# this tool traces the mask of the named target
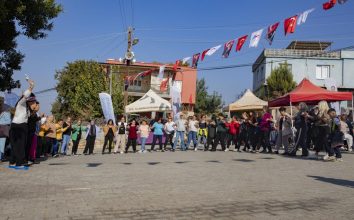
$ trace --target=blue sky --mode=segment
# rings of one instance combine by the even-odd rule
[[[305,24],[297,27],[295,33],[285,37],[282,22],[276,34],[272,48],[284,48],[293,40],[328,40],[333,42],[332,49],[353,45],[354,37],[354,1],[349,1],[343,5],[337,5],[329,11],[322,11],[322,3],[326,0],[271,0],[267,1],[259,0],[250,1],[216,0],[201,1],[193,0],[181,0],[177,1],[159,0],[144,1],[140,0],[58,0],[65,10],[54,21],[54,28],[44,40],[35,41],[22,37],[18,38],[18,47],[26,56],[21,70],[14,74],[14,79],[20,79],[24,85],[25,72],[36,81],[36,91],[52,88],[57,84],[54,78],[55,71],[61,69],[69,62],[80,59],[92,59],[98,61],[104,61],[109,58],[118,58],[123,56],[126,49],[125,33],[126,27],[131,25],[136,28],[134,35],[141,40],[134,48],[137,61],[150,61],[171,62],[192,55],[203,50],[253,32],[313,7],[317,9],[309,17]],[[198,71],[198,78],[205,77],[210,92],[216,91],[222,94],[225,103],[229,103],[235,100],[238,94],[247,88],[252,88],[252,74],[251,67],[245,67],[232,69],[207,71]],[[241,52],[235,54],[234,47],[228,60],[221,58],[222,48],[211,57],[206,57],[204,61],[199,63],[199,68],[248,63],[253,63],[263,49],[271,47],[263,39],[258,48],[248,48],[248,41]],[[42,111],[49,113],[56,96],[55,91],[37,95],[42,105]],[[21,89],[14,92],[20,93]]]

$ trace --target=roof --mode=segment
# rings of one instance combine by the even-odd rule
[[[352,92],[336,92],[327,90],[317,86],[310,82],[308,79],[304,78],[298,86],[294,90],[287,94],[283,96],[269,102],[269,107],[288,106],[295,103],[304,102],[310,104],[314,104],[319,102],[323,100],[331,102],[340,101],[352,100]]]
[[[288,46],[286,49],[299,50],[324,50],[331,46],[332,42],[311,41],[292,41]]]
[[[163,112],[170,111],[172,110],[170,102],[162,98],[153,91],[150,89],[146,94],[136,101],[130,104],[125,107],[125,113],[130,113],[149,112]]]
[[[235,111],[254,110],[261,110],[263,107],[268,105],[268,103],[267,102],[262,100],[257,97],[248,89],[247,90],[240,99],[239,99],[235,102],[229,105],[228,111]]]

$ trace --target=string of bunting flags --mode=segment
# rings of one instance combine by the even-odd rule
[[[179,66],[186,63],[192,59],[191,68],[197,68],[199,61],[203,61],[208,56],[212,56],[223,46],[222,58],[228,58],[231,52],[234,45],[235,45],[235,51],[240,52],[248,39],[249,39],[249,44],[249,48],[257,48],[264,32],[264,29],[266,29],[265,39],[269,45],[272,45],[276,33],[279,27],[280,22],[276,22],[276,23],[260,29],[254,32],[250,35],[245,35],[236,39],[229,40],[223,45],[218,45],[202,51],[195,54],[191,57],[190,56],[176,61],[173,66],[173,71],[177,72]],[[316,9],[314,7],[303,12],[284,19],[283,23],[284,27],[284,35],[286,36],[295,32],[296,27],[306,23],[307,19],[311,13]],[[158,78],[162,80],[161,82],[160,89],[162,91],[166,91],[170,77],[164,80],[163,79],[164,72],[166,65],[163,65],[159,68],[155,68],[148,70],[144,71],[133,76],[127,76],[125,81],[128,86],[130,81],[135,81],[138,77],[142,78],[149,75],[155,71],[159,70]],[[322,5],[323,10],[327,11],[333,8],[337,4],[344,4],[349,0],[329,0]]]

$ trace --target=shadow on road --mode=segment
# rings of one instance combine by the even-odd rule
[[[234,161],[243,162],[256,162],[254,160],[244,159],[233,159]]]
[[[314,176],[308,175],[308,177],[310,177],[316,180],[323,182],[330,183],[336,185],[352,188],[354,188],[354,181],[350,180],[338,179],[334,178],[330,178],[319,176]]]
[[[99,166],[103,164],[101,163],[87,163],[87,167],[98,167]]]

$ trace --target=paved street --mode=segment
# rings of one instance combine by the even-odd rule
[[[313,160],[294,159],[275,155],[226,152],[190,152],[175,152],[117,155],[102,155],[98,154],[90,156],[66,157],[47,160],[27,171],[18,171],[6,168],[7,164],[0,165],[0,219],[152,219],[353,219],[354,207],[354,154],[344,154],[344,162],[325,162]]]

